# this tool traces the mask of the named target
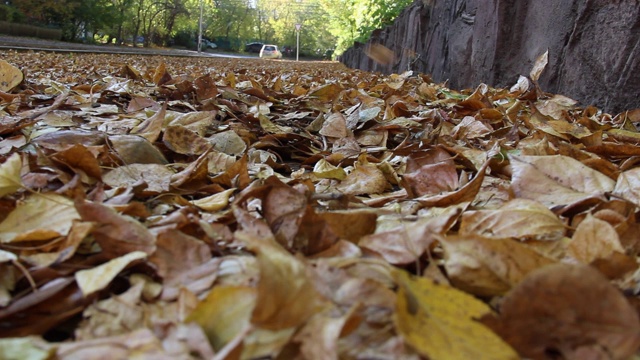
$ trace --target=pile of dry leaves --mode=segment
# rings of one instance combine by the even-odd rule
[[[418,74],[383,75],[350,70],[337,63],[305,63],[251,59],[207,59],[2,52],[0,76],[0,359],[257,359],[519,359],[626,359],[635,355],[640,343],[638,254],[640,250],[640,155],[639,110],[611,116],[592,107],[578,109],[571,98],[544,93],[535,83],[546,62],[541,56],[531,73],[509,89],[495,89],[485,85],[459,93]]]

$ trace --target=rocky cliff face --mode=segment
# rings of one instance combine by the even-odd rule
[[[612,113],[640,107],[640,3],[636,0],[539,0],[531,1],[509,0],[417,0],[399,16],[394,25],[376,32],[368,44],[356,44],[341,56],[341,61],[351,67],[387,73],[400,73],[408,69],[431,74],[435,81],[448,80],[451,88],[472,88],[483,82],[497,87],[512,86],[519,76],[528,74],[536,58],[549,49],[549,62],[539,81],[543,90],[572,97],[584,105],[594,104]],[[395,57],[387,64],[377,63],[365,54],[371,44],[382,44],[393,51]]]

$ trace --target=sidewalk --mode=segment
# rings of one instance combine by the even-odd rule
[[[69,52],[88,53],[132,54],[156,55],[167,56],[212,57],[229,57],[230,55],[203,52],[199,53],[191,50],[166,48],[149,48],[125,46],[119,45],[100,45],[75,43],[26,37],[17,37],[0,34],[0,49],[28,50],[43,51]]]

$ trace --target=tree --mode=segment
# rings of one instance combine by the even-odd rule
[[[56,24],[60,25],[70,20],[72,14],[78,3],[71,0],[60,0],[56,1],[48,0],[22,0],[15,3],[14,6],[20,11],[27,16],[28,19],[34,22],[46,25]]]
[[[337,38],[336,53],[341,53],[352,45],[356,41],[365,42],[374,30],[391,24],[394,20],[404,8],[411,4],[412,0],[319,0],[326,11],[330,16],[329,21],[330,32]]]

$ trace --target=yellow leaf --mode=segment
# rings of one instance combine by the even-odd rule
[[[244,286],[216,286],[188,317],[187,322],[193,321],[199,324],[204,331],[214,349],[218,351],[222,348],[246,327],[249,325],[249,321],[256,301],[256,289]]]
[[[19,241],[46,240],[54,238],[58,236],[64,236],[68,234],[74,220],[80,218],[71,200],[62,196],[53,194],[37,194],[31,196],[24,202],[19,204],[0,224],[0,242],[5,243]]]
[[[315,165],[313,171],[314,175],[320,178],[324,178],[340,180],[344,180],[347,175],[343,168],[338,167],[333,165],[324,159],[320,159]]]
[[[20,175],[20,171],[22,166],[22,162],[19,154],[15,153],[7,159],[3,164],[0,164],[0,197],[13,193],[19,189],[23,186]]]
[[[26,337],[0,339],[0,358],[7,360],[20,360],[24,359],[37,360],[43,360],[50,359],[52,355],[55,351],[55,347],[49,344],[41,338],[36,336],[30,336]]]
[[[194,205],[203,210],[212,212],[220,210],[227,206],[229,202],[230,197],[236,189],[232,188],[221,192],[201,199],[189,201]]]
[[[309,95],[311,97],[317,98],[321,101],[326,102],[330,102],[336,99],[342,90],[342,89],[339,85],[334,83],[330,83],[312,91]]]
[[[106,287],[121,271],[133,261],[145,258],[147,254],[141,251],[135,251],[118,258],[113,259],[92,269],[82,270],[75,273],[75,279],[84,296],[87,296]]]
[[[453,288],[435,283],[431,280],[426,278],[413,278],[404,271],[396,271],[395,276],[399,286],[396,307],[395,324],[398,331],[411,346],[422,355],[432,359],[444,360],[473,359],[520,359],[516,352],[493,332],[475,320],[492,311],[489,306],[469,295]]]
[[[276,134],[290,133],[294,130],[290,127],[282,126],[276,124],[271,121],[265,116],[261,114],[258,117],[260,124],[260,125],[265,131],[269,133]]]
[[[19,69],[11,64],[4,60],[0,60],[0,91],[7,92],[11,90],[20,84],[23,80],[24,75]]]

